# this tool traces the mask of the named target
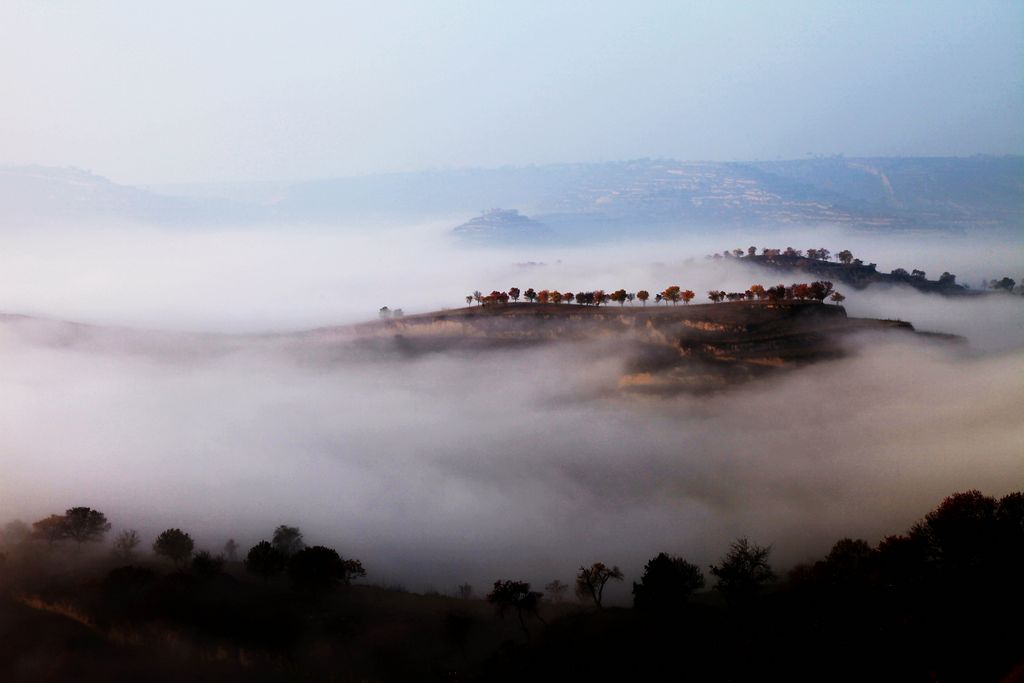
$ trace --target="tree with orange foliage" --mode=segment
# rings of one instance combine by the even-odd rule
[[[675,305],[681,298],[681,287],[677,285],[673,285],[666,288],[662,293],[663,299],[670,301]]]
[[[749,291],[759,300],[764,300],[766,297],[766,290],[761,284],[755,284],[750,287]]]
[[[560,304],[563,298],[562,294],[556,290],[552,290],[549,295],[549,302],[556,304]]]
[[[680,295],[684,303],[688,305],[696,296],[695,292],[689,289],[682,291]]]
[[[650,293],[646,290],[639,290],[636,294],[636,298],[641,301],[645,307],[647,301],[650,297]]]
[[[610,295],[610,299],[620,304],[620,306],[624,305],[627,299],[627,293],[625,289],[620,289],[615,291]]]
[[[538,292],[537,295],[538,303],[545,304],[549,302],[550,292],[546,289]]]

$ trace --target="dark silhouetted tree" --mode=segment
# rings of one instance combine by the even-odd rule
[[[87,507],[76,507],[67,510],[64,516],[67,537],[79,544],[87,542],[98,542],[102,540],[111,527],[104,513]]]
[[[691,595],[705,586],[704,577],[699,567],[679,557],[661,553],[646,564],[640,583],[633,583],[634,608],[650,612],[671,612],[682,608],[688,601]]]
[[[1011,293],[1016,285],[1016,281],[1009,277],[1004,277],[998,281],[993,279],[990,283],[990,289],[1003,290]]]
[[[250,549],[244,561],[246,571],[259,576],[265,581],[282,573],[287,565],[287,557],[267,541],[263,540]]]
[[[192,559],[192,570],[198,576],[208,579],[213,578],[219,575],[223,572],[224,558],[221,556],[214,556],[208,551],[204,550],[196,553]]]
[[[749,246],[747,250],[747,256],[751,257],[756,256],[757,252],[757,250],[756,246]]]
[[[833,283],[829,281],[815,281],[810,284],[810,291],[809,296],[813,299],[822,302],[830,295],[833,289]]]
[[[360,560],[356,559],[343,559],[343,575],[341,579],[345,585],[349,585],[353,580],[365,577],[367,573]]]
[[[302,550],[305,546],[302,533],[299,528],[285,525],[281,525],[274,530],[271,543],[280,552],[287,557],[291,556]]]
[[[602,607],[603,591],[609,580],[623,581],[623,575],[620,569],[616,566],[610,568],[600,562],[596,562],[589,567],[579,567],[576,578],[576,594],[582,600],[591,599],[598,608]]]
[[[998,502],[976,490],[970,490],[949,496],[933,511],[913,527],[910,533],[911,538],[918,538],[925,543],[929,551],[929,560],[938,572],[942,580],[963,587],[971,582],[986,579],[995,567],[1000,549],[997,515]]]
[[[132,529],[128,530],[122,530],[116,537],[113,544],[113,551],[120,559],[126,563],[131,561],[137,547],[141,544],[141,540],[136,530]]]
[[[495,606],[502,618],[509,609],[514,609],[521,627],[528,640],[529,633],[523,616],[532,616],[543,622],[538,613],[542,593],[531,591],[529,582],[514,581],[510,580],[506,581],[499,580],[494,583],[492,591],[487,595],[487,601]]]
[[[224,551],[224,556],[228,562],[233,563],[237,561],[237,557],[239,546],[237,542],[231,537],[224,545],[223,549]]]
[[[528,301],[533,302],[537,299],[537,294],[533,288],[528,288],[524,294],[524,298]]]
[[[843,264],[850,264],[853,260],[853,255],[851,251],[847,250],[843,250],[838,252],[836,256],[838,261]]]
[[[617,302],[622,306],[627,300],[627,293],[625,289],[620,289],[614,291],[610,296],[611,301]]]
[[[456,590],[456,598],[467,600],[472,599],[473,595],[473,589],[472,585],[467,582],[458,586]]]
[[[763,547],[750,543],[747,538],[741,538],[731,544],[729,552],[723,557],[719,564],[710,566],[710,573],[718,580],[715,589],[722,593],[729,605],[740,606],[748,604],[757,597],[765,585],[773,580],[775,576],[767,561],[771,547]]]
[[[518,301],[521,293],[520,289],[517,287],[513,287],[508,290],[508,296],[514,303]]]
[[[315,593],[329,590],[340,583],[347,585],[355,578],[364,577],[366,573],[359,560],[344,560],[334,549],[321,546],[311,546],[301,550],[289,559],[287,570],[289,577],[296,589]]]
[[[153,549],[156,554],[163,556],[180,566],[191,557],[194,547],[194,543],[190,535],[176,528],[164,530],[153,543]]]
[[[865,540],[845,538],[836,542],[826,557],[815,564],[812,570],[813,580],[843,599],[858,599],[869,587],[878,563],[878,554]]]
[[[834,302],[838,305],[847,298],[837,290],[830,295],[830,300]]]

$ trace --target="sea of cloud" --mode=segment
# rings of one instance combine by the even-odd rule
[[[779,568],[822,554],[838,538],[855,535],[873,541],[906,528],[951,492],[975,487],[994,495],[1024,488],[1024,427],[1018,412],[1024,389],[1024,296],[953,300],[898,289],[847,292],[850,315],[909,319],[920,329],[965,335],[964,345],[940,344],[906,336],[866,336],[851,342],[849,357],[715,395],[651,399],[616,391],[623,359],[607,344],[396,359],[325,359],[296,342],[250,334],[368,320],[382,304],[413,312],[463,305],[465,293],[510,287],[659,289],[674,283],[693,289],[744,289],[753,281],[790,281],[728,261],[707,261],[704,254],[743,244],[863,249],[866,260],[995,277],[1022,269],[1019,247],[1000,246],[1005,263],[992,261],[993,247],[948,249],[949,267],[937,246],[913,261],[913,241],[831,233],[707,236],[662,243],[477,250],[452,245],[437,224],[378,230],[246,230],[181,233],[121,229],[42,236],[11,232],[0,237],[0,311],[166,331],[141,336],[131,330],[0,319],[0,519],[34,519],[79,504],[103,509],[117,528],[134,527],[150,537],[171,525],[192,531],[202,547],[217,550],[229,536],[251,545],[281,523],[299,525],[309,539],[363,559],[373,581],[446,591],[466,580],[481,588],[498,578],[569,582],[577,565],[599,560],[618,564],[635,581],[647,559],[664,550],[707,566],[739,535],[771,546]],[[628,588],[619,586],[612,598],[627,601]]]

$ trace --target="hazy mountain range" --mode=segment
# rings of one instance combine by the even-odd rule
[[[814,158],[804,160],[732,163],[646,159],[618,162],[415,172],[295,182],[262,182],[136,187],[117,184],[90,172],[70,168],[0,167],[0,222],[8,225],[74,221],[95,222],[117,221],[188,227],[261,223],[340,223],[353,220],[395,219],[463,216],[466,221],[492,208],[515,210],[549,228],[552,236],[580,233],[663,232],[722,226],[837,224],[868,230],[1018,230],[1024,220],[1024,156],[978,156],[962,158]],[[494,239],[504,238],[501,221],[490,221]],[[477,230],[473,238],[488,237]]]

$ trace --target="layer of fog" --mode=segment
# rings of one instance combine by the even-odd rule
[[[844,534],[874,539],[900,532],[952,491],[976,487],[994,495],[1024,487],[1024,432],[1017,405],[1024,392],[1024,302],[1019,296],[962,302],[898,290],[847,292],[850,314],[903,318],[929,330],[967,334],[975,354],[904,339],[864,338],[851,357],[714,397],[659,400],[622,396],[613,391],[621,365],[615,347],[554,348],[487,355],[434,355],[411,361],[319,364],[261,340],[237,340],[191,360],[151,353],[116,354],[111,345],[22,336],[13,322],[0,323],[0,522],[15,516],[32,520],[80,503],[105,510],[117,528],[136,527],[150,536],[169,525],[191,530],[203,546],[216,550],[230,535],[249,545],[283,522],[301,526],[309,538],[363,559],[374,581],[448,590],[466,579],[480,588],[499,577],[568,581],[578,564],[599,560],[618,564],[635,580],[645,560],[663,549],[707,565],[739,534],[772,546],[780,567],[825,551]],[[403,306],[410,312],[463,304],[465,292],[512,286],[657,289],[674,283],[697,290],[746,288],[757,274],[734,262],[705,261],[703,254],[745,244],[850,246],[814,233],[752,238],[715,235],[665,244],[486,251],[454,248],[442,239],[437,225],[373,235],[242,231],[210,234],[125,233],[71,235],[55,243],[24,235],[0,237],[0,310],[166,329],[244,330],[286,329],[371,318],[380,305]],[[992,268],[988,248],[950,250],[950,263],[903,258],[899,240],[852,247],[868,260],[937,271]],[[756,282],[790,281],[763,274]]]
[[[588,244],[577,239],[564,243],[519,245],[502,249],[460,248],[447,233],[452,223],[441,222],[410,226],[366,229],[360,227],[255,229],[179,232],[131,228],[95,230],[0,231],[0,311],[101,323],[176,330],[243,331],[287,330],[372,319],[381,306],[399,307],[410,313],[465,305],[464,297],[472,291],[532,287],[577,291],[597,288],[659,291],[672,283],[695,290],[703,301],[706,289],[745,289],[757,275],[702,260],[706,254],[747,245],[848,248],[886,273],[896,267],[925,269],[933,279],[947,269],[965,281],[1024,276],[1024,242],[991,241],[953,237],[915,236],[875,237],[836,230],[788,229],[754,235],[718,230],[661,241],[631,240],[626,233],[620,243]],[[904,319],[915,319],[908,308]]]
[[[364,560],[376,580],[447,589],[466,579],[479,586],[500,576],[568,580],[577,564],[597,560],[618,563],[635,579],[645,559],[664,549],[710,563],[739,534],[774,545],[777,563],[792,563],[824,550],[844,534],[870,538],[901,531],[950,492],[975,487],[996,495],[1024,485],[1023,433],[1018,404],[1024,388],[1024,352],[970,359],[920,344],[869,339],[856,358],[812,367],[781,380],[714,397],[650,400],[604,393],[614,387],[618,366],[611,348],[555,349],[470,357],[431,357],[394,364],[312,366],[275,352],[242,352],[189,365],[26,345],[7,339],[0,382],[4,418],[0,486],[3,515],[34,519],[79,503],[105,510],[117,527],[138,527],[151,536],[161,528],[175,525],[193,531],[202,546],[217,549],[230,535],[249,545],[283,522],[301,525],[311,541],[330,544]]]

